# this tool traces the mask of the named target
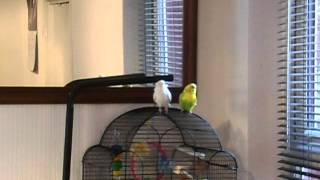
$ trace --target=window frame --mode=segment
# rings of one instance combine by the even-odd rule
[[[75,100],[76,103],[89,104],[118,103],[149,103],[153,102],[152,99],[153,87],[132,87],[134,88],[122,87],[113,88],[107,87],[103,88],[90,88],[81,90]],[[16,87],[0,86],[0,104],[65,104],[67,100],[68,87]],[[197,22],[198,0],[184,0],[184,15],[183,60],[183,85],[193,82],[196,83],[197,67]],[[182,86],[177,88],[170,88],[173,96],[173,102],[177,102],[179,93],[182,91]]]

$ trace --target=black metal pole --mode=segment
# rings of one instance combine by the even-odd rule
[[[145,76],[145,74],[131,74],[129,75],[115,76],[99,78],[85,79],[77,80],[73,81],[65,86],[71,88],[68,94],[67,105],[66,116],[65,137],[64,152],[63,171],[63,175],[62,180],[70,180],[71,154],[72,156],[72,139],[73,129],[74,101],[78,91],[83,88],[92,87],[98,87],[105,86],[118,85],[139,84],[152,83],[156,82],[160,80],[173,81],[173,75],[159,76]]]
[[[72,142],[73,124],[74,105],[74,97],[68,96],[67,104],[66,117],[65,136],[64,152],[63,171],[63,180],[69,180],[70,178],[70,172],[71,160]]]

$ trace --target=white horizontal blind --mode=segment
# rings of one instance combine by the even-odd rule
[[[318,49],[319,40],[318,31],[319,33],[318,7],[319,5],[318,0],[282,0],[279,2],[280,12],[280,29],[279,33],[280,51],[279,68],[281,81],[279,82],[281,95],[279,98],[280,115],[279,119],[281,122],[280,126],[282,130],[278,133],[281,135],[279,148],[282,150],[280,154],[281,158],[279,162],[281,165],[280,169],[282,173],[279,177],[286,179],[301,179],[305,180],[314,179],[320,179],[320,85],[320,65]]]
[[[145,0],[144,27],[144,38],[143,57],[141,65],[142,71],[149,75],[157,75],[174,74],[174,81],[168,84],[172,87],[181,87],[183,82],[183,0]]]

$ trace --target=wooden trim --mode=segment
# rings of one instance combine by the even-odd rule
[[[0,90],[0,104],[52,104],[65,103],[67,98],[67,89],[63,87],[1,87]]]
[[[0,87],[0,104],[65,104],[66,102],[68,90],[66,87]],[[76,99],[76,103],[96,104],[107,103],[153,103],[152,98],[153,88],[91,88],[80,91]],[[197,55],[197,16],[198,0],[184,0],[184,69],[183,73],[184,79],[183,83],[185,85],[192,82],[196,83],[197,67],[196,59]],[[173,102],[177,102],[179,93],[181,92],[182,88],[170,88],[173,95]]]
[[[198,24],[197,26],[198,20],[197,22],[198,6],[198,0],[184,0],[184,55],[183,53],[184,59],[184,66],[183,70],[184,82],[183,80],[184,85],[186,85],[190,83],[196,83],[197,81],[197,30]]]
[[[66,104],[67,98],[68,89],[64,87],[26,87],[22,88],[18,87],[0,87],[0,104]],[[153,88],[109,88],[89,88],[81,90],[77,96],[75,102],[82,104],[91,104],[114,103],[152,103]],[[173,102],[178,102],[178,96],[183,88],[171,88],[170,90],[173,96]]]

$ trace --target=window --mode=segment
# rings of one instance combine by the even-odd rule
[[[279,4],[281,13],[280,18],[280,35],[279,39],[280,45],[280,57],[279,61],[281,65],[279,68],[281,80],[278,84],[281,86],[280,91],[282,94],[279,98],[280,111],[281,116],[278,119],[282,121],[280,125],[282,129],[279,134],[281,135],[279,148],[282,150],[280,154],[281,158],[280,163],[281,177],[285,179],[302,179],[307,180],[320,178],[320,83],[320,55],[319,57],[320,33],[320,0],[281,0]]]
[[[184,0],[145,0],[144,27],[144,37],[143,60],[142,70],[148,75],[156,75],[173,74],[175,78],[174,82],[168,84],[174,87],[181,87],[183,84],[183,60],[183,36],[184,4]]]

